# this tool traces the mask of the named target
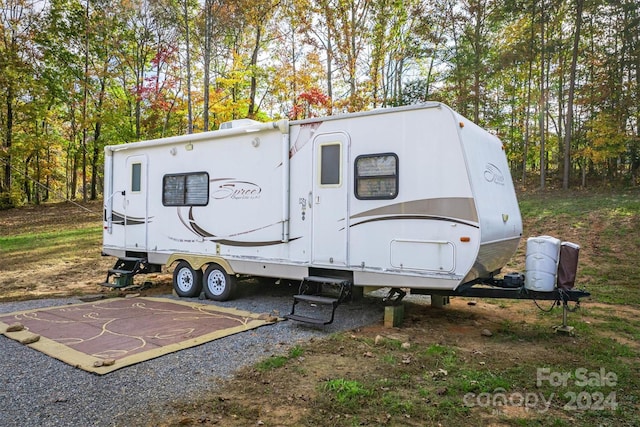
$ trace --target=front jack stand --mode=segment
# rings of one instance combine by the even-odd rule
[[[572,336],[575,334],[574,327],[567,324],[568,305],[567,301],[563,301],[563,324],[554,328],[557,334]]]

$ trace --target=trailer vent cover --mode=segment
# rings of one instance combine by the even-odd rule
[[[238,128],[251,126],[254,125],[260,124],[260,122],[250,119],[239,119],[235,120],[224,122],[220,125],[220,130],[227,129]]]

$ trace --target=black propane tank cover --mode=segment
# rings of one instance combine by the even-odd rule
[[[557,278],[557,288],[565,290],[569,290],[574,288],[577,271],[579,250],[580,246],[574,243],[568,242],[562,242],[561,245],[558,265]]]

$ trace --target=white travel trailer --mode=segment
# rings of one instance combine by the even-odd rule
[[[224,124],[222,130],[105,147],[105,182],[104,253],[120,259],[107,278],[128,278],[137,272],[157,271],[161,265],[174,265],[174,288],[180,296],[198,296],[203,289],[209,298],[224,300],[231,296],[237,274],[332,283],[358,287],[408,288],[425,293],[454,291],[462,285],[495,275],[514,254],[522,235],[522,221],[503,146],[499,139],[439,102],[291,122],[260,123],[244,119]]]

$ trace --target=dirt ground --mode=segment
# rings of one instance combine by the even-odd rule
[[[561,322],[561,310],[556,309],[554,316],[544,318],[531,301],[474,300],[454,297],[446,308],[434,308],[426,303],[407,303],[404,323],[398,328],[386,328],[382,322],[351,332],[346,340],[339,342],[330,339],[311,342],[303,357],[294,361],[291,368],[266,372],[250,369],[243,370],[225,385],[219,396],[174,403],[162,414],[148,414],[147,424],[174,425],[300,425],[306,423],[318,400],[318,383],[336,375],[365,377],[379,375],[380,363],[370,363],[377,338],[405,343],[411,348],[423,348],[435,345],[455,347],[458,357],[466,364],[477,367],[532,366],[561,363],[566,354],[553,351],[556,344],[575,346],[575,359],[579,359],[584,344],[580,338],[566,338],[549,333],[542,343],[536,339],[543,324],[546,329]],[[66,203],[0,211],[0,236],[9,236],[45,230],[69,230],[95,227],[94,239],[80,250],[61,251],[61,257],[51,253],[41,261],[30,259],[29,255],[9,257],[0,249],[0,301],[92,294],[114,295],[119,292],[100,286],[114,259],[100,256],[101,202],[93,202],[81,205]],[[499,415],[474,410],[484,425],[511,425],[505,419],[523,419],[532,416],[519,407],[508,407]],[[154,285],[143,294],[171,293],[171,272],[144,277]],[[437,367],[412,366],[411,357],[402,361],[403,369],[419,381],[417,371],[423,375],[426,368],[438,373]],[[366,425],[397,425],[398,420],[390,420],[385,413],[372,413]],[[524,262],[524,248],[522,246],[507,269],[521,272]],[[625,306],[616,308],[620,315],[638,318],[640,308]],[[326,414],[332,425],[349,425],[339,414]],[[598,321],[577,313],[571,315],[575,322]],[[556,408],[555,415],[569,422],[571,417]],[[598,251],[597,233],[591,233],[595,240],[586,243]],[[559,230],[559,234],[570,240],[572,230]],[[401,421],[403,425],[421,425],[407,418]],[[489,330],[495,337],[485,337],[482,330]],[[592,231],[599,227],[598,221],[593,220]],[[440,393],[437,387],[432,390],[435,396]],[[429,405],[431,401],[426,397],[424,404]],[[541,302],[541,306],[548,306],[550,302]],[[637,351],[637,342],[630,341]],[[603,305],[608,311],[612,306]]]
[[[100,286],[105,280],[107,271],[115,262],[114,258],[101,256],[102,202],[97,201],[85,203],[74,203],[70,202],[40,205],[0,211],[0,236],[27,235],[26,239],[34,239],[28,234],[45,232],[49,234],[64,231],[89,229],[89,234],[78,241],[78,246],[62,245],[53,253],[38,253],[38,242],[32,242],[35,249],[23,254],[9,256],[0,248],[0,301],[58,297],[73,295],[100,294],[114,294],[114,289]],[[152,282],[155,286],[144,293],[171,293],[171,273],[147,275],[143,280]]]
[[[282,370],[264,371],[254,368],[243,369],[214,396],[174,405],[171,412],[159,418],[150,417],[151,424],[170,425],[214,425],[235,426],[258,425],[289,426],[312,425],[396,425],[410,426],[437,425],[481,425],[493,427],[519,425],[529,419],[532,425],[546,425],[554,419],[561,424],[575,422],[570,412],[563,411],[557,403],[540,419],[540,413],[523,406],[509,405],[496,412],[477,407],[462,419],[441,423],[415,419],[408,415],[392,416],[374,407],[367,415],[349,419],[354,415],[325,412],[318,408],[323,398],[319,385],[331,378],[355,378],[365,381],[383,382],[386,377],[405,376],[415,384],[422,384],[426,392],[422,403],[436,411],[441,402],[438,396],[458,392],[449,389],[446,370],[437,365],[425,365],[420,357],[426,348],[437,346],[454,349],[457,362],[463,368],[499,372],[503,369],[523,370],[523,383],[508,391],[517,393],[536,392],[536,366],[559,366],[573,362],[577,366],[584,362],[580,355],[589,344],[584,338],[555,335],[551,326],[561,324],[561,311],[556,310],[552,319],[541,319],[538,310],[531,301],[519,301],[503,304],[455,297],[445,308],[435,308],[423,303],[407,303],[404,323],[398,328],[385,327],[383,322],[352,331],[342,340],[316,340],[305,346],[305,353]],[[628,315],[639,316],[640,310],[627,307],[620,309]],[[573,361],[567,361],[567,351],[555,351],[560,346],[569,347],[569,353],[574,353]],[[388,350],[397,345],[392,342],[405,344],[407,351]],[[571,321],[590,321],[576,313]],[[482,333],[489,330],[494,336],[488,337]],[[394,357],[396,366],[389,365]],[[541,331],[540,322],[546,324]]]

